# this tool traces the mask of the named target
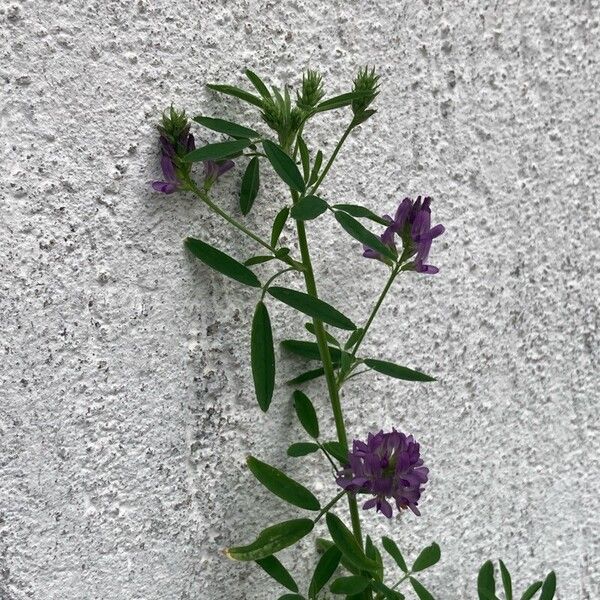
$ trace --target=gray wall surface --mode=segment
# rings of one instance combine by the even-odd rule
[[[261,127],[256,111],[204,89],[208,81],[245,85],[242,69],[250,67],[275,84],[297,85],[306,66],[322,69],[329,94],[345,92],[360,64],[377,65],[383,78],[376,116],[352,134],[322,191],[331,201],[363,203],[379,213],[390,212],[405,195],[432,194],[434,221],[446,224],[447,232],[434,246],[431,261],[442,269],[435,278],[408,274],[395,285],[363,351],[433,373],[440,379],[432,385],[408,384],[372,374],[350,381],[343,398],[351,438],[394,426],[417,436],[431,473],[419,519],[408,513],[392,520],[365,512],[365,526],[374,536],[393,535],[410,558],[434,539],[442,546],[442,561],[422,578],[438,599],[474,599],[477,570],[484,559],[502,557],[512,570],[518,589],[555,568],[561,600],[600,599],[600,458],[598,368],[600,226],[598,208],[600,11],[598,0],[401,1],[147,0],[6,0],[1,4],[2,152],[0,239],[0,599],[5,600],[170,600],[273,599],[284,592],[254,565],[230,562],[220,550],[233,543],[250,541],[265,524],[299,514],[255,485],[243,462],[248,452],[282,468],[327,499],[336,489],[318,456],[300,463],[284,456],[288,442],[303,440],[284,382],[303,365],[278,351],[278,387],[271,411],[265,416],[255,405],[249,365],[249,323],[256,293],[205,268],[182,250],[183,237],[195,234],[243,260],[257,249],[190,197],[153,194],[147,182],[160,174],[155,124],[168,104]],[[323,297],[361,323],[386,275],[383,265],[360,258],[360,247],[325,216],[308,226]],[[264,186],[247,225],[263,233],[284,199],[282,185],[264,168]],[[322,116],[307,132],[313,146],[330,153],[346,123],[347,112]],[[281,557],[305,585],[316,556],[310,540]],[[301,331],[303,318],[273,301],[270,307],[277,341]],[[217,200],[235,213],[242,164],[217,185]],[[321,383],[309,386],[325,431],[335,431]],[[294,228],[289,223],[283,237],[295,248]],[[219,138],[198,130],[200,144]]]

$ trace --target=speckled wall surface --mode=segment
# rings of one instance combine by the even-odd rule
[[[412,385],[372,375],[352,380],[343,394],[351,437],[392,425],[417,435],[432,474],[418,519],[409,514],[391,522],[372,513],[365,521],[376,535],[394,535],[410,557],[434,539],[442,546],[442,561],[422,578],[439,599],[474,599],[477,568],[485,558],[503,557],[521,585],[555,567],[559,581],[559,600],[600,599],[600,453],[598,389],[599,143],[598,95],[599,9],[598,1],[423,1],[315,2],[151,0],[4,0],[1,9],[2,126],[0,327],[0,599],[207,600],[277,598],[279,589],[256,567],[229,562],[219,551],[230,543],[250,540],[268,521],[298,514],[254,485],[243,461],[248,452],[285,469],[327,498],[335,488],[316,457],[301,466],[283,454],[289,441],[303,439],[282,384],[267,416],[255,406],[248,363],[250,315],[255,293],[202,267],[183,252],[182,239],[192,233],[243,259],[256,249],[189,197],[156,195],[146,185],[159,171],[155,123],[168,103],[224,118],[240,115],[240,105],[204,90],[207,80],[242,84],[247,65],[276,83],[298,84],[300,70],[309,65],[323,70],[329,93],[342,93],[361,64],[377,64],[383,76],[378,115],[351,136],[322,192],[331,200],[364,203],[378,212],[389,212],[404,195],[433,194],[435,219],[448,227],[431,258],[442,269],[438,277],[405,276],[384,306],[364,350],[438,375],[438,384]],[[324,297],[361,322],[386,274],[383,266],[360,258],[360,249],[327,217],[308,227]],[[269,174],[248,225],[263,233],[282,202],[283,189]],[[314,144],[330,152],[346,121],[330,113],[309,130]],[[277,340],[298,330],[304,320],[273,301],[271,308]],[[306,582],[315,553],[308,541],[299,553],[281,553],[300,581]],[[220,202],[235,211],[241,166],[218,186]],[[325,428],[334,431],[321,387],[309,386]],[[280,383],[301,367],[289,358],[279,364]],[[241,109],[244,124],[260,127],[255,111]],[[293,244],[292,226],[283,235]]]

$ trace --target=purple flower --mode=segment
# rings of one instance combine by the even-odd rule
[[[380,237],[381,242],[388,246],[396,253],[395,234],[391,224],[386,228],[384,232]],[[381,254],[373,249],[363,244],[363,256],[368,258],[372,258],[380,260],[384,260]],[[384,217],[382,217],[392,224],[393,222],[392,218],[388,215],[384,215]]]
[[[164,179],[152,182],[152,186],[154,190],[165,194],[169,194],[173,193],[179,189],[181,185],[177,170],[178,157],[188,153],[195,149],[195,145],[194,136],[189,131],[189,125],[181,133],[176,143],[172,142],[166,135],[161,134],[160,139],[162,157],[161,158],[161,166]]]
[[[427,483],[429,470],[423,465],[423,461],[420,457],[420,447],[413,437],[392,429],[391,433],[368,434],[367,443],[354,439],[352,451],[348,455],[349,463],[342,471],[338,472],[337,484],[352,494],[369,494],[374,496],[363,504],[363,510],[375,507],[377,512],[381,511],[389,519],[392,515],[392,507],[387,498],[393,498],[399,511],[408,508],[416,515],[420,515],[417,505],[423,489],[423,484]]]
[[[431,228],[431,213],[430,204],[432,199],[426,196],[422,201],[420,196],[414,201],[406,197],[400,204],[393,219],[387,215],[384,217],[390,224],[386,229],[381,237],[383,242],[395,249],[394,237],[396,233],[402,238],[403,248],[402,260],[415,256],[411,267],[417,272],[432,274],[438,273],[439,269],[435,266],[426,264],[433,240],[443,234],[445,230],[444,226],[439,224]],[[366,247],[363,256],[382,260],[380,254],[370,248]]]
[[[181,186],[177,178],[173,160],[168,156],[163,154],[161,161],[161,166],[164,178],[164,180],[157,180],[152,182],[152,186],[154,190],[165,194],[170,194],[176,191]]]
[[[204,182],[205,188],[209,189],[218,179],[222,175],[231,169],[235,163],[231,160],[220,161],[216,162],[212,160],[203,161],[205,180]]]

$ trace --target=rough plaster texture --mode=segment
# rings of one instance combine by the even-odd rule
[[[317,458],[302,466],[283,456],[288,441],[303,439],[282,386],[267,417],[254,404],[248,363],[250,307],[257,294],[198,265],[181,248],[183,236],[196,233],[242,259],[256,249],[190,198],[152,195],[146,182],[159,172],[154,124],[168,103],[224,117],[236,115],[240,105],[217,98],[202,87],[206,81],[241,82],[247,65],[281,83],[297,84],[302,67],[321,67],[331,93],[343,91],[360,64],[376,64],[382,71],[381,112],[351,137],[323,191],[331,199],[362,202],[383,213],[406,194],[430,193],[436,198],[435,215],[449,230],[433,251],[439,277],[406,277],[386,304],[364,349],[437,374],[440,382],[427,386],[407,385],[374,375],[354,380],[343,393],[351,436],[394,425],[419,437],[432,473],[419,520],[409,515],[390,521],[370,515],[365,522],[377,535],[395,535],[409,556],[434,539],[443,547],[442,562],[423,578],[439,599],[474,598],[476,572],[484,558],[504,557],[521,585],[555,567],[561,600],[600,599],[600,448],[597,380],[599,268],[598,171],[600,129],[598,117],[599,3],[595,1],[425,1],[313,2],[158,0],[8,0],[0,8],[2,97],[1,257],[0,596],[2,600],[134,599],[163,600],[272,599],[279,590],[256,567],[229,562],[219,551],[229,543],[248,540],[269,520],[298,514],[252,484],[243,459],[250,452],[283,467],[326,497],[334,491],[326,476],[316,481]],[[324,297],[361,321],[385,273],[380,265],[360,259],[359,249],[327,218],[309,227]],[[281,204],[282,189],[269,175],[249,225],[262,232]],[[329,151],[343,127],[343,117],[330,115],[310,130],[315,144]],[[299,580],[306,582],[315,551],[307,542],[300,553],[282,553]],[[274,326],[279,339],[298,330],[303,319],[273,303]],[[234,209],[240,170],[219,186],[221,203]],[[320,386],[310,386],[325,428],[334,431]],[[290,360],[279,364],[280,381],[301,367]],[[253,110],[242,110],[245,123],[260,126]]]

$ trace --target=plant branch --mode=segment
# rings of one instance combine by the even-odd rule
[[[338,440],[343,448],[348,448],[348,443],[338,387],[324,326],[322,321],[318,319],[313,319],[316,340],[322,362],[336,428]],[[307,293],[315,298],[319,298],[311,260],[306,233],[305,222],[297,220],[296,224],[301,257],[304,268],[303,274]],[[348,501],[353,533],[358,543],[362,548],[362,532],[356,499],[348,494]],[[336,146],[336,148],[325,169],[313,188],[312,193],[316,190],[331,167],[344,141],[352,129],[349,126]],[[292,190],[292,199],[295,205],[299,198],[297,193]]]
[[[334,473],[338,474],[337,473],[339,469],[337,465],[334,462],[330,455],[325,448],[320,442],[316,441],[317,444],[322,451],[325,455],[327,459],[330,463],[333,469]]]
[[[283,274],[290,271],[297,270],[293,267],[289,267],[280,271],[279,271],[269,278],[266,282],[262,287],[261,301],[263,300],[271,283],[277,278]]]
[[[401,262],[398,262],[394,267],[383,289],[362,330],[362,332],[355,344],[353,349],[352,356],[354,358],[358,350],[377,314],[385,298],[401,268]]]
[[[352,122],[346,129],[337,144],[331,156],[321,174],[315,183],[310,192],[311,195],[315,195],[322,182],[328,173],[336,158],[340,150],[346,139],[354,127],[353,127]]]
[[[322,509],[314,520],[315,525],[347,492],[343,490],[338,494],[324,507]]]
[[[185,180],[185,187],[195,195],[213,211],[239,230],[272,253],[276,259],[288,265],[297,270],[301,270],[301,265],[295,261],[289,256],[277,256],[277,250],[268,242],[247,228],[233,217],[227,213],[211,200],[206,190],[199,188],[197,184],[188,176]]]

